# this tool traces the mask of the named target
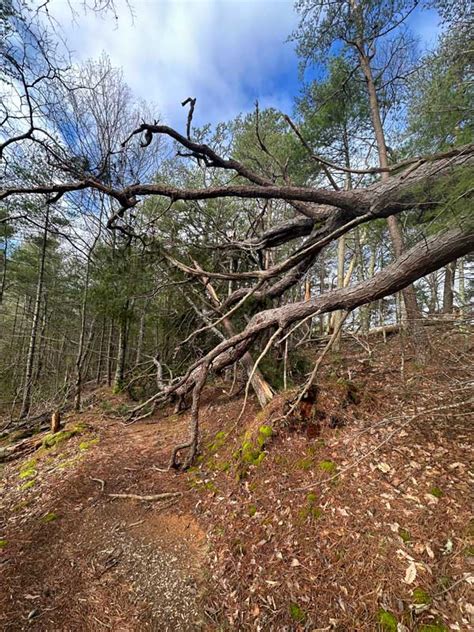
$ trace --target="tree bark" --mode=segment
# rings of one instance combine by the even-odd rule
[[[380,167],[385,168],[389,168],[389,162],[385,136],[381,119],[378,98],[369,58],[363,53],[363,46],[361,43],[358,48],[360,64],[366,81],[369,98],[370,112],[376,140]],[[411,330],[416,323],[417,319],[421,318],[421,313],[417,303],[415,289],[413,286],[409,286],[404,289],[402,293],[404,301],[407,319],[407,325]],[[388,229],[396,258],[400,257],[405,248],[403,237],[399,223],[396,216],[392,215],[387,218]],[[385,171],[380,175],[383,182],[389,179],[389,173]]]
[[[443,290],[443,313],[448,314],[453,314],[454,296],[454,286],[456,267],[456,261],[455,261],[448,264],[445,268],[445,274]]]
[[[25,418],[29,413],[31,406],[31,396],[33,371],[38,330],[40,318],[41,305],[43,294],[44,277],[48,235],[49,223],[49,206],[46,204],[46,211],[39,266],[37,284],[29,346],[25,370],[22,404],[20,414],[20,419]]]
[[[460,311],[461,315],[464,315],[466,310],[466,295],[465,282],[464,259],[460,257],[459,262],[459,289]]]
[[[120,392],[123,388],[124,382],[127,336],[127,320],[128,300],[127,302],[125,312],[121,317],[120,322],[117,356],[117,361],[113,388],[114,392]]]
[[[111,387],[112,381],[112,376],[113,354],[113,343],[114,323],[112,318],[109,327],[109,332],[107,350],[107,385]]]
[[[149,302],[150,301],[146,300],[143,305],[142,311],[140,317],[139,328],[137,342],[136,354],[135,363],[135,368],[140,364],[142,356],[144,336],[145,332],[145,328],[147,307]]]
[[[4,244],[4,249],[1,257],[3,261],[2,270],[2,274],[0,284],[0,309],[2,304],[6,285],[7,272],[8,254],[8,239],[9,238],[5,237]]]
[[[251,384],[261,407],[264,408],[273,398],[273,391],[261,372],[257,367],[252,376]],[[254,363],[251,353],[247,352],[241,357],[240,361],[248,377],[252,374]],[[204,278],[204,283],[207,291],[212,301],[217,308],[221,305],[220,301],[214,288],[208,280]],[[233,337],[236,332],[229,318],[225,318],[222,323],[226,332],[229,337]]]
[[[79,411],[81,407],[81,396],[83,376],[83,366],[85,357],[84,348],[88,299],[90,271],[90,252],[87,261],[86,272],[81,309],[81,323],[79,341],[75,364],[76,374],[75,386],[74,405],[75,410]]]
[[[101,381],[102,375],[102,362],[103,350],[105,334],[105,325],[106,321],[104,317],[102,324],[99,345],[98,356],[96,372],[96,386],[99,386]]]

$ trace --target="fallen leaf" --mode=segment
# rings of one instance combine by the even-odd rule
[[[407,568],[405,575],[404,582],[408,584],[412,584],[416,578],[417,574],[416,566],[414,562],[411,562]]]

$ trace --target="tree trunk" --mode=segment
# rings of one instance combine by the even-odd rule
[[[46,211],[42,244],[41,250],[37,284],[29,346],[25,370],[22,404],[20,418],[25,418],[29,413],[31,406],[31,402],[32,380],[38,330],[40,318],[41,303],[43,294],[44,276],[46,256],[49,218],[49,206],[46,204]]]
[[[122,315],[120,323],[117,356],[117,361],[113,389],[114,392],[119,392],[123,389],[124,383],[125,365],[127,338],[127,316],[126,313]],[[125,309],[128,310],[128,301]]]
[[[344,269],[345,257],[345,234],[338,239],[337,254],[337,288],[344,288],[344,277],[345,273]],[[334,351],[338,352],[340,349],[341,331],[338,325],[344,313],[339,310],[334,313],[333,326],[330,328],[338,332],[333,344]]]
[[[436,294],[437,290],[436,279],[436,273],[431,273],[433,274],[427,276],[426,281],[428,285],[429,289],[429,297],[427,300],[427,304],[428,312],[431,317],[436,311]]]
[[[389,164],[387,149],[383,127],[381,119],[377,94],[369,59],[363,52],[363,48],[361,44],[358,49],[361,68],[364,74],[367,86],[371,116],[373,126],[377,145],[379,159],[379,163],[382,168],[387,168]],[[411,330],[415,326],[418,319],[422,317],[417,302],[415,290],[413,284],[404,289],[402,293],[404,301],[407,319],[407,325]],[[396,217],[392,215],[387,218],[387,223],[396,259],[405,251],[403,237],[399,223]],[[383,172],[381,176],[382,180],[387,180],[389,176],[388,172]]]
[[[47,296],[45,293],[44,298],[44,303],[43,310],[41,318],[41,326],[38,338],[39,338],[38,346],[37,361],[36,369],[34,373],[33,383],[39,383],[42,374],[44,362],[46,348],[45,341],[45,337],[47,322]]]
[[[85,355],[84,348],[87,309],[89,285],[90,269],[90,252],[89,254],[86,267],[86,274],[83,293],[83,298],[81,308],[81,324],[78,349],[75,362],[76,374],[75,386],[74,407],[76,411],[79,411],[81,407],[81,396],[83,376],[83,367]]]
[[[2,255],[3,263],[2,270],[2,274],[0,282],[0,309],[2,304],[6,285],[7,266],[8,248],[8,239],[9,238],[5,237],[3,254]]]
[[[135,363],[135,367],[139,366],[142,356],[144,336],[145,330],[146,314],[147,306],[148,306],[148,300],[144,303],[140,319],[139,328],[137,342],[136,354]]]
[[[101,381],[102,373],[102,362],[103,350],[105,334],[105,317],[102,323],[99,346],[98,355],[97,367],[96,374],[96,385],[99,386]]]
[[[156,370],[156,382],[157,388],[160,392],[164,387],[163,376],[163,370],[162,365],[160,360],[160,356],[159,352],[158,352],[153,359],[153,362],[155,366]]]
[[[261,407],[264,408],[273,398],[273,391],[261,372],[257,367],[252,376],[251,384]],[[251,375],[254,366],[254,362],[250,353],[246,352],[242,357],[240,361],[247,375]],[[205,278],[205,286],[208,293],[215,306],[219,306],[220,302],[214,288],[209,281]],[[226,317],[222,322],[226,332],[229,337],[233,337],[236,333],[230,320]]]
[[[107,349],[107,385],[111,387],[112,381],[112,367],[113,359],[112,355],[113,349],[113,336],[114,324],[113,319],[110,322],[108,342]]]
[[[464,263],[464,259],[460,257],[459,262],[459,291],[460,311],[461,315],[464,315],[466,306],[466,297],[465,282]]]
[[[454,294],[454,284],[456,267],[456,263],[455,261],[448,264],[445,268],[445,274],[443,290],[443,314],[453,314]]]

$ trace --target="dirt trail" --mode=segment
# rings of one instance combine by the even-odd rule
[[[242,408],[241,396],[228,397],[220,381],[206,387],[201,414],[202,450],[195,466],[187,474],[160,471],[168,462],[171,446],[186,434],[187,415],[150,420],[157,422],[124,426],[111,414],[125,403],[107,393],[99,394],[96,407],[69,417],[67,428],[79,427],[78,435],[4,467],[0,505],[1,630],[94,631],[219,631],[306,632],[320,629],[335,632],[465,632],[474,622],[472,595],[474,560],[474,522],[472,518],[472,420],[474,416],[473,341],[461,332],[440,339],[439,351],[433,346],[431,363],[420,368],[416,361],[406,361],[399,338],[375,344],[370,357],[354,346],[336,368],[328,361],[311,419],[282,420],[282,407],[290,392],[280,394],[262,413],[251,400],[237,428],[235,422]],[[113,498],[108,494],[124,493],[144,495],[180,491],[182,496],[157,503]]]
[[[2,630],[121,630],[185,630],[204,629],[197,603],[203,584],[203,561],[206,550],[205,535],[188,510],[185,478],[173,473],[159,472],[153,467],[164,461],[172,438],[182,420],[173,419],[160,425],[138,425],[125,427],[90,412],[77,417],[92,428],[36,457],[22,471],[32,470],[32,475],[21,478],[19,461],[5,466],[1,506],[3,518],[0,536],[5,543],[0,555],[3,586],[0,599],[0,626]],[[185,494],[176,501],[152,502],[110,498],[109,493],[155,494],[180,489]]]

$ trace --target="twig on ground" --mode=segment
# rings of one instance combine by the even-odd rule
[[[106,482],[103,480],[98,478],[90,477],[91,480],[100,484],[101,486],[101,491],[104,491],[105,486]]]
[[[433,598],[437,598],[446,593],[450,591],[455,587],[461,583],[465,581],[471,584],[474,578],[472,574],[467,573],[462,577],[451,585],[440,592],[435,594]]]
[[[142,495],[125,493],[121,494],[120,493],[112,494],[114,493],[108,494],[109,497],[116,498],[127,498],[145,501],[157,501],[169,498],[173,498],[182,495],[182,492],[165,492],[160,494],[148,495]]]

